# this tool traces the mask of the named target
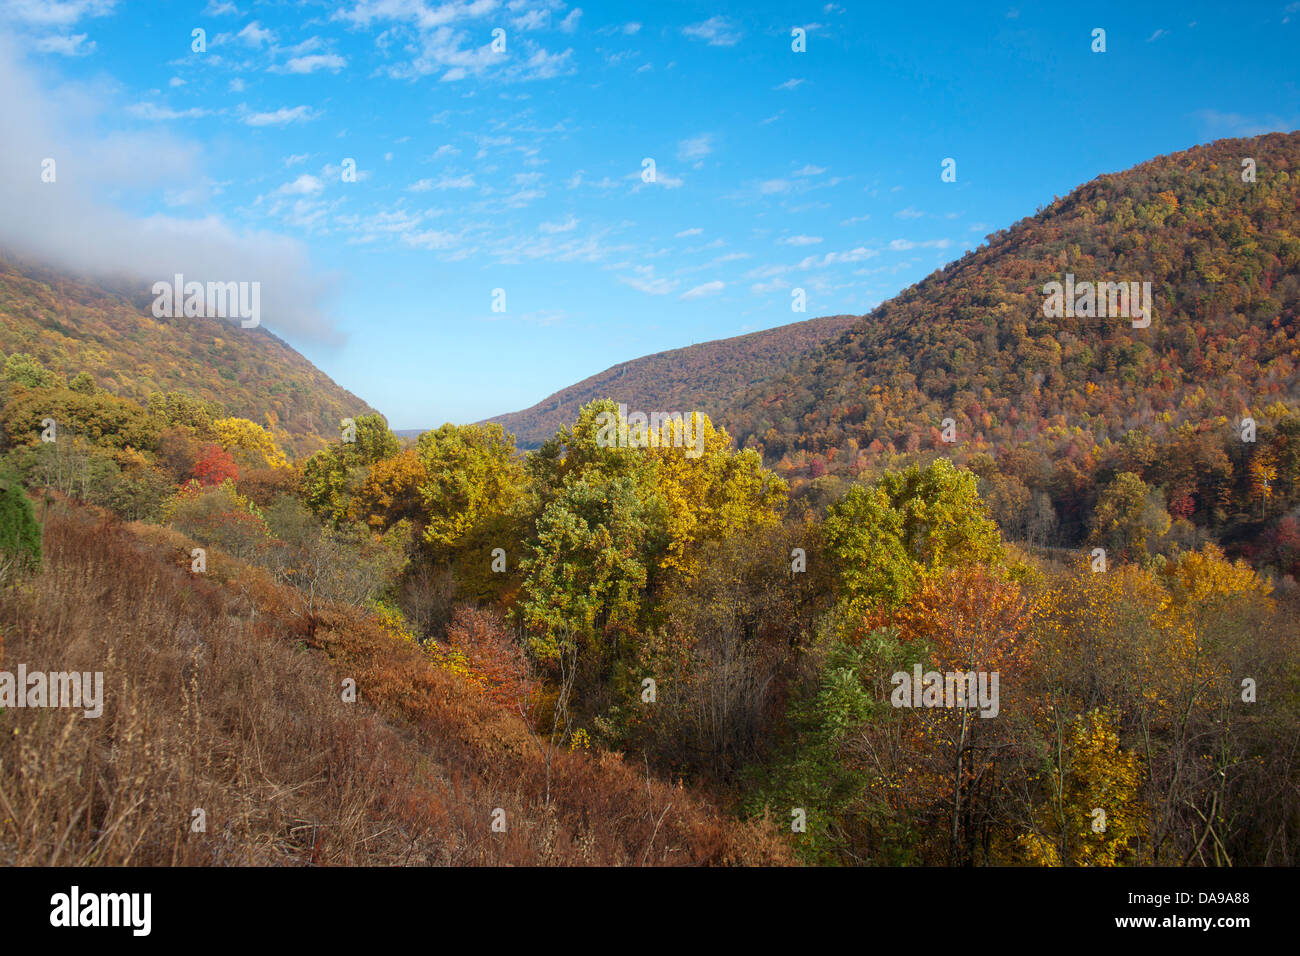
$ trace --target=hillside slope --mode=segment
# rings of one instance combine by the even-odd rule
[[[0,353],[29,353],[47,368],[68,378],[87,370],[105,390],[144,403],[152,392],[183,390],[205,400],[219,402],[229,414],[269,426],[289,452],[302,455],[337,437],[339,419],[373,413],[372,407],[339,386],[282,340],[262,327],[248,329],[216,318],[153,318],[146,289],[137,297],[108,289],[108,284],[68,276],[0,255]]]
[[[757,383],[729,413],[718,416],[739,440],[762,448],[769,459],[815,456],[853,461],[862,452],[939,447],[943,419],[953,418],[958,442],[995,450],[1051,442],[1076,429],[1099,442],[1116,441],[1135,428],[1157,433],[1180,425],[1261,412],[1274,403],[1296,401],[1300,354],[1300,132],[1221,141],[1154,159],[1124,172],[1096,178],[877,308],[837,339],[792,363],[779,378]],[[1081,281],[1150,282],[1155,316],[1149,328],[1134,328],[1129,318],[1044,317],[1044,286],[1069,274]],[[1256,181],[1243,182],[1244,159],[1255,161]]]
[[[502,424],[522,448],[536,448],[562,426],[576,421],[578,408],[593,400],[607,397],[644,411],[682,411],[699,410],[713,416],[716,410],[733,408],[746,388],[782,369],[789,361],[842,332],[856,321],[856,317],[840,315],[816,318],[775,328],[658,353],[621,363],[549,396],[528,409],[487,419]]]
[[[567,751],[532,733],[524,720],[457,673],[433,666],[425,651],[384,631],[373,616],[356,608],[319,604],[307,612],[301,595],[260,570],[212,549],[206,574],[190,574],[190,541],[167,529],[105,520],[92,510],[55,500],[42,503],[45,567],[19,587],[0,587],[0,669],[100,672],[99,715],[87,720],[78,708],[0,707],[0,865],[681,865],[790,863],[789,846],[771,825],[731,821],[699,795],[651,777],[640,767],[604,750]],[[355,702],[339,691],[346,679],[355,681]],[[492,830],[493,817],[504,813],[506,832]]]

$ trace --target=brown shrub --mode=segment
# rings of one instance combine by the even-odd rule
[[[694,795],[640,773],[613,754],[551,753],[549,795],[543,784],[546,748],[523,720],[456,675],[433,668],[420,648],[389,636],[362,610],[332,606],[308,614],[298,596],[265,573],[210,551],[206,576],[189,573],[189,542],[167,529],[114,524],[85,509],[58,503],[45,509],[45,571],[0,595],[0,669],[104,672],[103,716],[85,719],[80,710],[23,708],[0,713],[0,865],[419,864],[749,864],[790,862],[786,843],[769,826],[731,822]],[[357,683],[358,703],[343,703],[339,684],[347,676]],[[489,827],[494,808],[505,810],[508,830],[494,834]],[[195,809],[206,812],[206,832],[192,832]]]

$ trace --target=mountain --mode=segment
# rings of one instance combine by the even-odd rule
[[[268,426],[286,451],[299,456],[337,438],[340,419],[374,413],[369,405],[341,387],[278,337],[262,327],[247,329],[217,318],[154,318],[151,311],[152,297],[145,286],[69,276],[0,253],[0,353],[29,353],[48,369],[70,379],[82,370],[90,373],[101,388],[143,404],[151,393],[184,390],[199,398],[220,403],[229,414]]]
[[[521,448],[536,448],[562,426],[576,420],[578,408],[595,399],[608,397],[627,404],[630,410],[655,411],[702,411],[713,417],[716,410],[733,408],[747,388],[785,366],[791,360],[844,331],[858,319],[853,316],[839,315],[812,319],[775,328],[658,353],[622,363],[551,395],[528,409],[485,420],[502,424]]]
[[[833,341],[792,361],[780,374],[756,383],[720,418],[738,440],[761,448],[770,460],[814,457],[852,462],[859,454],[941,447],[943,420],[952,418],[957,442],[1029,456],[1036,446],[1046,458],[1081,458],[1092,442],[1118,441],[1137,428],[1158,435],[1186,423],[1199,427],[1219,416],[1261,415],[1271,404],[1296,402],[1300,356],[1300,132],[1219,141],[1151,160],[1126,171],[1097,177],[878,307]],[[1127,317],[1045,316],[1045,284],[1068,281],[1150,283],[1154,316],[1148,328],[1136,328]]]

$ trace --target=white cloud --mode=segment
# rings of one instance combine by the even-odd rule
[[[558,26],[559,31],[566,33],[571,33],[575,32],[578,26],[578,22],[583,12],[581,8],[575,8],[562,20]]]
[[[237,37],[245,42],[248,46],[259,47],[267,43],[273,43],[275,39],[274,32],[261,27],[258,21],[252,21],[237,33]]]
[[[1236,137],[1251,137],[1274,131],[1288,132],[1300,126],[1300,116],[1282,117],[1274,115],[1265,116],[1261,115],[1251,116],[1238,113],[1225,113],[1210,109],[1203,109],[1195,114],[1213,137],[1231,136]]]
[[[533,8],[514,18],[511,22],[514,29],[522,31],[533,31],[549,25],[550,15],[549,9]]]
[[[292,195],[313,195],[320,192],[324,189],[324,183],[318,178],[309,174],[303,174],[291,183],[284,184],[276,191],[281,194]]]
[[[818,244],[823,241],[822,237],[817,237],[805,235],[795,235],[778,240],[779,243],[792,246],[802,246]]]
[[[705,41],[712,46],[732,46],[738,43],[742,35],[737,29],[724,18],[720,16],[715,16],[703,22],[689,25],[682,29],[682,33],[688,37]]]
[[[791,186],[788,180],[780,179],[772,179],[759,183],[759,191],[761,194],[768,195],[786,192],[790,190]]]
[[[87,34],[67,35],[69,36],[52,35],[37,39],[33,44],[37,52],[56,53],[68,56],[74,56],[87,55],[95,49],[95,41],[87,41]]]
[[[911,207],[907,207],[894,213],[896,218],[905,219],[915,219],[923,217],[926,214]]]
[[[928,240],[917,242],[909,240],[899,239],[892,240],[889,245],[889,248],[894,251],[907,251],[919,248],[937,248],[941,249],[948,248],[951,244],[951,240],[946,239]]]
[[[797,177],[807,177],[820,175],[826,172],[826,168],[808,164],[791,174]]]
[[[516,35],[508,37],[508,53],[504,56],[491,49],[490,30],[499,24],[501,4],[495,0],[453,0],[433,6],[421,0],[355,0],[345,8],[334,11],[333,18],[360,29],[390,23],[398,27],[380,32],[381,46],[403,37],[404,42],[393,45],[405,52],[407,57],[382,69],[395,79],[414,79],[437,74],[442,82],[457,82],[472,77],[493,76],[508,82],[542,80],[574,72],[572,48],[557,52],[546,49],[526,34],[529,28],[540,28],[549,17],[549,12],[517,14],[527,4],[513,3],[506,5],[519,23]],[[573,10],[559,26],[562,31],[571,32],[579,21]],[[541,6],[552,9],[559,5],[547,3]]]
[[[677,157],[680,161],[688,162],[698,160],[708,155],[713,151],[711,134],[705,133],[678,142]]]
[[[679,297],[683,300],[693,299],[719,294],[725,287],[725,283],[721,281],[715,280],[692,288]]]
[[[684,238],[703,234],[703,228],[695,227],[683,230],[675,234],[675,238]]]
[[[773,88],[776,90],[793,90],[805,82],[805,80],[801,78],[791,78]]]
[[[315,54],[306,56],[295,57],[288,60],[283,67],[276,71],[294,74],[308,74],[325,68],[335,73],[347,66],[346,58],[336,54]]]
[[[557,234],[572,231],[578,225],[578,221],[574,216],[570,215],[562,222],[544,222],[538,226],[539,231],[545,234]]]
[[[410,247],[439,251],[450,250],[459,244],[459,236],[448,232],[435,230],[424,230],[426,231],[406,233],[401,236],[401,241]]]
[[[292,108],[281,108],[274,111],[249,113],[244,116],[242,121],[247,125],[256,127],[278,125],[286,125],[293,122],[310,120],[315,118],[308,106],[302,105]]]
[[[672,280],[662,277],[654,277],[653,266],[634,266],[633,270],[637,275],[619,277],[619,281],[647,294],[656,295],[666,295],[671,293],[679,284],[677,280]]]
[[[125,131],[98,138],[93,132],[98,117],[115,115],[122,109],[102,83],[62,84],[57,93],[44,89],[23,61],[10,38],[0,32],[0,143],[0,210],[0,244],[34,260],[90,276],[113,275],[138,281],[140,297],[147,297],[152,283],[180,273],[197,281],[261,281],[263,323],[279,333],[335,344],[341,339],[324,306],[334,283],[312,268],[306,247],[297,240],[266,230],[238,229],[215,214],[190,219],[161,213],[141,217],[115,204],[118,197],[143,188],[164,195],[194,194],[195,185],[209,181],[201,164],[207,153],[197,144],[154,129],[140,133]],[[44,156],[58,157],[58,187],[42,183],[31,172]]]
[[[141,119],[153,121],[160,121],[203,117],[209,114],[209,110],[196,107],[183,110],[174,110],[165,106],[160,106],[151,102],[143,102],[126,107],[127,113]]]
[[[863,247],[857,247],[849,251],[828,253],[821,256],[810,256],[801,261],[798,267],[802,269],[817,268],[860,261],[877,256],[879,252]]]

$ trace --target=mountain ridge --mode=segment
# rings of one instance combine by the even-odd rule
[[[515,436],[519,448],[537,448],[561,427],[576,420],[578,408],[597,398],[612,397],[632,408],[687,411],[696,409],[713,416],[753,383],[745,378],[755,366],[771,374],[794,358],[841,333],[859,319],[855,316],[841,314],[814,318],[762,330],[658,352],[625,361],[553,393],[527,409],[486,418],[478,423],[499,423]],[[710,376],[702,387],[693,383],[704,374]]]
[[[151,393],[178,390],[223,406],[230,415],[246,418],[268,427],[281,445],[296,456],[306,455],[338,437],[339,420],[374,413],[369,404],[337,383],[265,326],[247,329],[221,319],[181,317],[154,319],[144,285],[133,296],[131,284],[124,279],[79,277],[0,249],[0,353],[28,353],[53,373],[69,378],[88,371],[104,390],[144,404]]]

